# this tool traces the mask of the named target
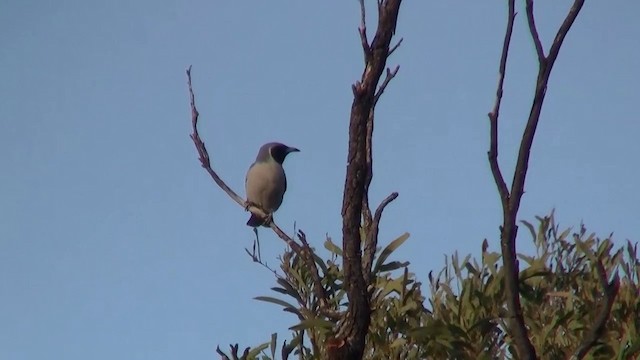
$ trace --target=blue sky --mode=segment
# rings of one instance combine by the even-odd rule
[[[214,185],[199,165],[190,137],[190,116],[184,70],[191,64],[202,123],[201,132],[216,168],[231,187],[243,195],[244,174],[262,143],[277,140],[302,149],[285,162],[290,188],[276,219],[283,229],[304,228],[311,243],[321,249],[326,233],[339,243],[341,197],[345,171],[348,117],[352,99],[350,84],[361,76],[362,58],[357,31],[359,12],[357,1],[108,1],[6,1],[0,8],[0,199],[0,359],[212,359],[217,344],[255,345],[295,323],[294,317],[252,297],[270,294],[274,276],[250,261],[242,248],[251,246],[252,232],[244,224],[249,216]],[[430,2],[404,1],[397,32],[405,41],[389,62],[402,67],[378,106],[375,140],[375,172],[370,198],[376,203],[394,190],[401,196],[387,208],[380,233],[384,244],[406,231],[412,234],[395,258],[409,260],[419,279],[443,266],[445,253],[477,254],[485,237],[496,250],[501,209],[487,162],[488,113],[493,103],[506,6],[503,1]],[[553,73],[534,146],[519,219],[530,220],[555,208],[561,226],[578,226],[581,221],[602,236],[612,232],[620,245],[626,239],[638,240],[640,126],[638,120],[640,45],[639,3],[630,1],[608,2],[588,1],[566,40]],[[529,107],[537,63],[526,29],[524,9],[519,9],[501,116],[501,165],[509,177]],[[547,49],[570,1],[540,2],[537,7],[539,31]],[[262,256],[273,266],[284,244],[272,234],[262,231]],[[523,252],[531,249],[527,232],[522,230],[519,245]]]

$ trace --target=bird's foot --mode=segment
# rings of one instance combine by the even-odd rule
[[[253,206],[254,207],[259,207],[254,203],[252,202],[247,200],[247,202],[246,200],[244,204],[245,208],[245,211],[249,211],[249,208]]]
[[[265,218],[263,225],[269,227],[273,221],[273,213],[269,213]]]

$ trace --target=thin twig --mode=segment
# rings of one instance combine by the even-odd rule
[[[371,52],[370,45],[367,38],[366,17],[366,11],[365,7],[364,0],[359,0],[361,16],[361,20],[360,25],[358,29],[361,41],[362,49],[363,49],[365,64],[370,60]]]
[[[488,153],[489,162],[496,186],[497,186],[503,207],[508,203],[509,193],[498,163],[498,122],[499,114],[503,92],[503,87],[505,76],[509,50],[514,23],[516,15],[515,8],[515,0],[508,0],[508,20],[504,38],[499,69],[499,76],[495,102],[493,109],[488,115],[490,122],[490,149]]]
[[[245,207],[245,201],[230,188],[226,184],[211,167],[209,155],[204,143],[200,138],[197,126],[199,117],[199,113],[196,107],[194,94],[192,86],[191,71],[191,65],[186,71],[188,82],[191,109],[192,113],[192,128],[193,132],[190,136],[194,143],[198,152],[200,161],[202,166],[210,175],[219,187],[224,191],[235,201],[241,206]],[[258,207],[251,210],[262,211]]]
[[[313,252],[308,243],[306,239],[306,234],[301,230],[299,230],[297,235],[299,239],[302,244],[302,253],[301,255],[309,271],[310,271],[314,287],[314,292],[319,301],[320,307],[322,309],[328,309],[328,298],[325,290],[322,284],[317,265],[313,256]]]
[[[282,279],[282,276],[278,274],[276,270],[270,267],[267,263],[263,262],[260,258],[256,257],[254,253],[253,255],[246,247],[245,251],[252,260],[254,262],[259,264],[269,271],[273,273],[278,279]]]
[[[399,47],[402,43],[403,42],[403,38],[399,38],[401,39],[389,50],[389,54],[387,55],[391,56]]]
[[[584,0],[576,0],[559,29],[545,62],[540,64],[535,93],[530,113],[523,135],[519,151],[510,194],[511,194],[509,208],[515,213],[517,213],[522,195],[528,167],[529,156],[543,104],[550,75],[556,60],[563,41],[571,27],[584,3]]]
[[[565,38],[578,15],[582,8],[584,4],[584,0],[575,0],[566,17],[559,29],[550,48],[549,53],[547,59],[551,66],[555,61],[558,55],[561,46]]]
[[[399,70],[400,66],[398,65],[397,64],[393,71],[388,68],[386,70],[386,74],[385,78],[383,82],[379,87],[375,95],[374,100],[373,106],[375,107],[376,106],[379,99],[390,82],[397,74]]]
[[[397,192],[393,192],[382,201],[375,212],[371,226],[368,233],[364,248],[363,257],[363,274],[368,286],[371,282],[371,275],[373,260],[376,250],[378,241],[379,225],[382,214],[387,205],[397,198],[399,194]]]
[[[530,31],[531,36],[535,46],[538,59],[539,63],[542,64],[544,63],[546,59],[543,48],[537,29],[535,22],[534,11],[534,7],[533,0],[526,0],[526,9],[527,19]]]

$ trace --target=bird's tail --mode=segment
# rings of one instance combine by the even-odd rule
[[[253,227],[257,227],[265,224],[266,220],[266,219],[257,215],[252,213],[250,218],[247,222],[246,224],[249,226]]]

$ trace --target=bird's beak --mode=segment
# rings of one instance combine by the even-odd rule
[[[287,148],[287,153],[296,152],[300,152],[300,150],[296,148],[290,147]]]

